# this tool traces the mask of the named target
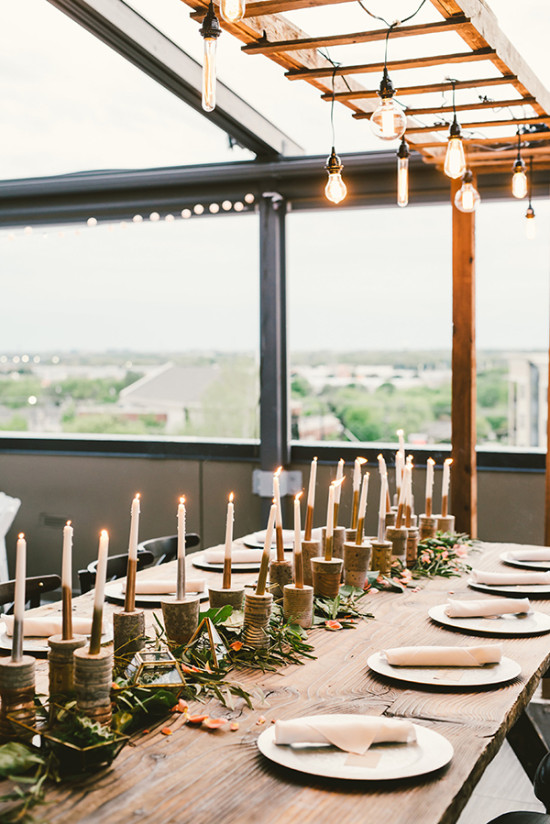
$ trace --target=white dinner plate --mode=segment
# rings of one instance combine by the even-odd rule
[[[511,552],[503,552],[499,557],[502,562],[508,565],[519,568],[543,571],[550,571],[550,560],[546,561],[526,560],[517,560],[511,557],[515,553]]]
[[[500,684],[512,680],[521,674],[521,666],[511,659],[503,656],[499,663],[480,666],[465,667],[443,666],[438,667],[430,666],[421,667],[407,666],[395,666],[388,663],[385,656],[381,651],[370,656],[367,663],[371,670],[379,674],[392,679],[409,683],[443,687],[453,687],[459,689]]]
[[[162,594],[136,594],[135,599],[135,605],[139,607],[151,608],[160,607],[161,601],[175,596],[175,592]],[[105,600],[111,603],[120,604],[125,604],[125,594],[122,588],[122,583],[117,581],[105,584]],[[192,597],[198,596],[200,601],[204,601],[208,600],[208,592],[206,589],[200,593],[187,592],[186,595]]]
[[[467,583],[472,589],[497,595],[517,597],[528,597],[530,598],[537,597],[545,599],[550,599],[550,584],[539,584],[527,585],[523,584],[515,585],[493,585],[477,583],[468,578]]]
[[[245,539],[243,542],[246,547],[263,549],[265,541],[266,530],[257,532]],[[288,551],[293,549],[294,538],[294,534],[293,530],[287,529],[283,529],[283,541],[284,549]],[[273,531],[272,546],[276,547],[276,532]]]
[[[23,638],[23,652],[27,652],[44,658],[49,653],[48,637],[44,636],[28,636]],[[2,621],[0,624],[0,650],[12,652],[12,636],[7,634],[6,624]],[[111,643],[113,639],[113,630],[112,625],[108,624],[102,636],[101,643],[103,645]]]
[[[384,743],[372,745],[364,756],[356,756],[329,745],[301,746],[276,745],[274,741],[275,729],[274,724],[262,732],[257,741],[260,752],[271,761],[288,768],[312,775],[341,779],[378,781],[407,778],[425,774],[441,768],[451,761],[454,751],[451,743],[442,735],[422,726],[413,724],[417,737],[416,741],[407,743]],[[338,719],[339,714],[330,716]],[[342,719],[350,716],[341,715]],[[305,721],[316,716],[309,716]]]
[[[223,572],[224,564],[222,563],[211,563],[205,560],[205,557],[203,553],[197,553],[192,555],[192,564],[197,568],[209,571]],[[238,563],[232,562],[232,566],[231,568],[233,572],[257,572],[260,568],[260,562],[248,563]]]
[[[507,614],[488,617],[451,617],[446,614],[446,603],[432,607],[428,612],[430,618],[437,623],[448,627],[477,635],[497,636],[502,635],[524,635],[529,636],[542,634],[550,632],[550,616],[540,612],[532,611],[525,613]]]

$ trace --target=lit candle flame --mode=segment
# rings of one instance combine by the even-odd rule
[[[427,463],[431,464],[435,466],[436,462],[432,457],[428,458]]]
[[[184,505],[186,500],[185,496],[181,496],[179,500],[180,504]]]
[[[295,495],[295,501],[297,501],[301,499],[303,493],[301,491]]]
[[[71,526],[71,522],[72,524],[71,520],[69,520],[66,522],[66,526]]]
[[[19,533],[18,538],[19,539],[24,539],[25,535],[24,533]]]
[[[108,538],[108,531],[104,529],[100,531],[100,537],[107,538]]]
[[[283,469],[283,467],[281,466],[275,471],[274,476],[275,477],[279,477]]]
[[[367,459],[363,457],[357,457],[356,460],[358,464],[362,465],[368,462],[368,459]]]
[[[331,482],[331,486],[335,489],[343,484],[345,477],[342,477],[341,479],[335,480]]]
[[[234,498],[234,494],[235,493],[231,492],[228,499],[230,501],[228,502],[233,502]]]

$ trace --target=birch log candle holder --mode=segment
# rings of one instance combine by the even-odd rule
[[[169,645],[178,646],[187,644],[198,627],[199,611],[199,598],[186,598],[182,600],[174,599],[160,601],[161,605],[167,641]]]
[[[285,585],[293,582],[293,570],[291,561],[274,559],[269,563],[269,579],[274,597],[277,599],[282,599]]]
[[[406,556],[406,549],[408,534],[407,530],[405,526],[400,527],[394,526],[392,527],[387,527],[386,532],[386,538],[392,545],[392,556],[404,560]]]
[[[93,721],[105,726],[110,726],[112,716],[110,695],[112,684],[113,656],[109,649],[102,648],[96,653],[91,653],[88,649],[81,648],[74,650],[74,682],[78,712],[88,717]]]
[[[48,654],[49,668],[49,693],[50,701],[55,700],[57,696],[71,695],[74,691],[74,652],[85,645],[87,639],[83,636],[76,636],[66,639],[60,634],[52,636],[48,639],[49,650]]]
[[[302,540],[302,547],[303,575],[305,585],[312,586],[313,583],[311,562],[312,558],[318,557],[321,555],[322,549],[320,540]]]
[[[299,587],[294,584],[288,584],[284,586],[283,595],[283,613],[285,621],[289,621],[306,629],[312,627],[313,617],[313,587],[306,585]]]
[[[0,659],[0,741],[5,742],[11,740],[24,739],[29,736],[23,729],[10,722],[10,717],[27,725],[34,723],[35,717],[35,706],[34,702],[35,688],[35,659],[29,656],[22,656],[18,661],[8,658]]]
[[[377,570],[382,575],[389,575],[391,571],[392,549],[392,543],[387,540],[377,540],[372,540],[372,570]]]
[[[253,593],[246,593],[244,604],[243,639],[246,645],[259,649],[266,649],[269,645],[269,638],[268,629],[272,610],[273,594],[264,592],[263,594]]]
[[[343,564],[344,584],[363,589],[367,576],[372,549],[371,543],[365,543],[358,545],[354,542],[346,542],[344,545],[344,555]]]
[[[414,567],[416,563],[418,554],[419,532],[418,528],[415,525],[407,529],[408,537],[407,535],[406,558],[406,566],[410,569]]]
[[[140,651],[143,647],[145,642],[145,616],[143,610],[135,609],[129,611],[125,610],[113,613],[113,621],[114,653],[115,659],[122,659],[120,663],[126,666],[130,661],[135,653]]]
[[[326,557],[318,557],[311,560],[312,569],[313,587],[315,596],[332,599],[338,597],[341,580],[343,564],[343,559],[337,558],[326,559]]]
[[[437,518],[437,530],[443,532],[450,533],[454,533],[455,529],[455,515],[446,515],[448,516],[438,515]]]
[[[232,558],[233,536],[234,510],[234,494],[232,491],[229,496],[227,509],[224,560],[222,587],[209,587],[209,599],[211,608],[221,608],[227,605],[231,606],[233,609],[241,611],[243,608],[244,590],[242,586],[232,586]]]
[[[232,606],[234,610],[242,611],[243,607],[244,593],[244,588],[239,586],[231,586],[229,589],[224,588],[208,587],[210,607],[215,608],[220,608],[228,605]]]
[[[419,517],[419,535],[420,541],[436,537],[437,527],[437,518],[434,516],[429,516],[426,514],[421,514]]]

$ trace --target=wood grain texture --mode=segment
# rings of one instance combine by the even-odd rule
[[[215,820],[230,824],[323,824],[337,820],[350,824],[389,820],[396,824],[416,824],[420,810],[422,824],[454,824],[482,773],[501,745],[507,731],[530,698],[550,660],[548,637],[502,639],[504,654],[522,663],[522,676],[504,687],[479,691],[415,688],[396,684],[370,672],[365,663],[370,654],[390,645],[427,643],[451,645],[474,643],[472,637],[437,626],[427,616],[428,607],[444,602],[450,592],[480,597],[467,589],[465,578],[420,580],[417,592],[368,594],[363,601],[376,619],[361,623],[356,629],[337,633],[314,630],[310,634],[318,659],[266,674],[246,670],[232,676],[250,689],[262,688],[267,704],[252,711],[240,705],[230,712],[212,701],[203,710],[239,721],[239,730],[210,732],[183,726],[181,717],[169,721],[175,734],[165,737],[153,729],[125,749],[111,768],[76,786],[69,785],[50,791],[44,817],[50,823],[125,824],[129,821],[147,821],[156,824],[212,824]],[[266,727],[258,722],[261,714],[270,721],[318,712],[368,713],[404,717],[442,733],[452,742],[456,752],[449,767],[424,777],[375,785],[365,782],[345,782],[302,775],[274,765],[259,755],[255,740]],[[514,545],[490,545],[471,557],[476,568],[498,569],[498,555]],[[165,577],[175,564],[138,572],[141,578]],[[77,615],[91,612],[92,593],[75,599]],[[211,584],[221,584],[221,574],[200,572]],[[536,601],[536,608],[550,614],[550,601]],[[38,664],[40,682],[45,686],[46,661]],[[255,575],[234,575],[234,579],[252,584]],[[57,604],[36,611],[41,614],[58,611]],[[189,556],[189,574],[197,575]],[[106,606],[106,616],[119,607]],[[151,626],[151,610],[146,617]]]

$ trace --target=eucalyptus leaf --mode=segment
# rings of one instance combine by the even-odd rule
[[[44,764],[44,759],[29,747],[21,743],[15,742],[10,742],[0,746],[0,777],[12,776],[27,772],[38,764]]]

